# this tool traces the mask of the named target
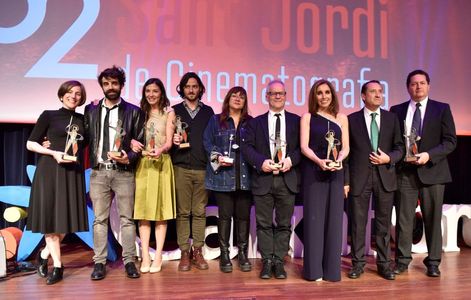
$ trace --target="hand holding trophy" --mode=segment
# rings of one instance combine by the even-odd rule
[[[229,140],[228,151],[224,151],[224,154],[220,159],[224,166],[229,166],[233,165],[234,160],[231,156],[232,149],[236,150],[237,149],[240,147],[237,144],[233,143],[234,139],[234,134],[230,134],[229,136]]]
[[[176,134],[180,135],[182,137],[182,141],[179,145],[180,150],[181,149],[190,147],[190,143],[188,141],[188,134],[186,130],[188,128],[188,124],[182,121],[181,122],[181,117],[177,115],[174,121],[174,123],[176,130]]]
[[[83,136],[78,133],[79,127],[78,125],[74,124],[69,124],[66,128],[67,135],[65,148],[64,153],[62,156],[62,160],[73,162],[77,162],[77,157],[76,155],[78,151],[78,146],[77,141],[83,140]],[[72,151],[72,155],[69,154],[70,149]]]
[[[338,160],[339,151],[337,147],[341,144],[340,140],[336,138],[335,137],[335,132],[329,128],[325,135],[325,138],[327,142],[327,147],[326,160],[330,160],[327,164],[328,167],[333,169],[338,170],[342,169],[342,162]]]
[[[115,129],[115,135],[112,150],[108,152],[111,155],[117,157],[121,157],[122,155],[121,149],[122,144],[122,140],[123,136],[125,136],[126,133],[123,128],[121,120],[118,120],[116,126],[117,127],[109,127]]]
[[[275,168],[280,169],[282,168],[282,162],[285,157],[286,149],[287,145],[286,141],[282,140],[280,136],[279,135],[275,135],[275,137],[271,137],[270,139],[272,142],[274,146],[273,156],[272,159],[275,163],[271,165]]]
[[[155,151],[157,130],[156,131],[155,126],[153,122],[149,123],[146,129],[146,144],[145,148],[142,152],[142,156],[150,157],[151,152]]]
[[[406,152],[404,160],[406,162],[415,162],[420,158],[417,156],[418,152],[418,147],[417,143],[421,138],[421,137],[417,135],[417,131],[416,128],[411,127],[410,132],[408,129],[406,123],[406,121],[404,121],[404,132],[405,142]]]

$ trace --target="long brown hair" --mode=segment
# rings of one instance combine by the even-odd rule
[[[312,87],[309,94],[309,113],[314,114],[318,113],[319,107],[319,106],[316,95],[319,87],[320,86],[324,84],[328,85],[329,88],[332,96],[331,102],[327,110],[329,114],[334,115],[332,116],[336,117],[339,111],[339,104],[336,92],[332,84],[332,83],[327,80],[323,79],[316,81]]]
[[[248,102],[247,93],[246,91],[243,87],[239,86],[233,86],[227,93],[225,97],[222,105],[222,109],[219,122],[221,127],[226,127],[225,123],[229,117],[230,110],[229,107],[229,102],[232,94],[235,94],[240,93],[240,95],[245,97],[245,99],[243,107],[241,113],[240,123],[244,122],[246,119],[251,118],[248,111]]]

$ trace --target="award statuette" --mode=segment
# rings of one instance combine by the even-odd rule
[[[330,130],[330,121],[328,124],[328,130],[326,134],[325,133],[325,138],[327,142],[327,152],[326,159],[328,159],[332,161],[328,163],[327,162],[327,166],[331,168],[338,169],[340,170],[342,167],[342,163],[341,161],[337,161],[339,153],[337,146],[338,146],[342,143],[337,139],[335,137],[335,132],[332,130]]]
[[[276,168],[280,169],[282,168],[282,164],[281,162],[284,158],[284,154],[287,144],[285,141],[283,141],[279,135],[275,135],[275,137],[270,138],[274,145],[274,150],[272,159],[275,163],[272,165]]]
[[[155,149],[156,141],[155,141],[157,133],[157,131],[153,122],[150,122],[146,129],[146,138],[147,144],[146,142],[145,150],[142,151],[142,155],[145,156],[149,156],[149,153],[153,150]]]
[[[82,140],[83,140],[83,136],[78,133],[79,127],[78,125],[74,124],[69,124],[66,128],[67,135],[65,148],[64,153],[62,157],[65,160],[75,162],[77,161],[77,157],[76,155],[78,151],[78,146],[77,141]],[[72,151],[72,155],[69,154],[70,149]]]
[[[115,129],[115,135],[112,149],[109,153],[115,156],[120,157],[122,156],[121,149],[122,142],[122,138],[126,133],[123,128],[122,125],[122,121],[118,119],[116,126],[117,127],[109,127]]]
[[[417,143],[421,138],[421,137],[417,135],[417,131],[416,128],[411,127],[409,134],[410,135],[407,135],[408,129],[406,123],[406,121],[404,121],[404,132],[405,142],[406,152],[404,160],[406,162],[414,162],[418,160],[417,154],[418,152],[418,147]]]
[[[181,149],[190,147],[190,143],[188,141],[188,134],[186,130],[188,128],[188,124],[182,121],[181,122],[181,117],[177,115],[174,122],[176,129],[176,133],[179,134],[182,138],[182,143],[180,143],[179,148]]]
[[[229,144],[228,151],[224,151],[224,155],[222,158],[223,162],[233,165],[234,159],[230,157],[231,155],[231,150],[233,149],[235,150],[239,148],[240,147],[236,144],[233,144],[234,138],[234,134],[230,134],[229,137]]]

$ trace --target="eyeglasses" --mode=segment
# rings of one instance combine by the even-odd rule
[[[286,91],[281,91],[283,92],[267,92],[267,95],[270,96],[280,96],[278,97],[286,96]]]

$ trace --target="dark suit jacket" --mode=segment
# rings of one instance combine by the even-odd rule
[[[367,182],[368,174],[373,166],[370,162],[369,155],[373,151],[365,121],[364,115],[364,111],[360,110],[348,116],[349,124],[349,131],[350,151],[348,159],[347,177],[346,182],[350,184],[350,193],[355,196],[360,195],[364,188]],[[381,182],[385,190],[390,192],[397,189],[397,181],[395,168],[395,164],[402,159],[404,146],[401,137],[399,122],[397,116],[390,112],[381,109],[380,120],[380,128],[378,146],[381,150],[390,156],[390,163],[377,166]]]
[[[253,167],[252,186],[252,193],[255,195],[263,195],[268,193],[273,182],[273,174],[263,172],[261,168],[264,161],[271,158],[269,133],[268,124],[268,112],[253,119],[248,123],[246,132],[242,137],[241,150],[246,161]],[[286,155],[290,157],[292,163],[292,167],[289,171],[277,176],[283,176],[285,183],[291,192],[296,193],[299,191],[299,176],[297,166],[301,159],[301,153],[299,143],[299,134],[300,118],[298,115],[285,111],[286,127],[286,134],[287,144]]]
[[[423,184],[441,184],[451,182],[451,176],[446,156],[453,151],[456,147],[457,140],[454,121],[448,104],[432,100],[429,98],[426,109],[423,122],[421,139],[418,144],[419,148],[419,152],[427,152],[430,157],[429,163],[417,167],[418,177]],[[409,101],[404,102],[404,103],[391,107],[391,111],[397,114],[400,122],[401,132],[403,136],[404,130],[404,121],[406,118]]]

